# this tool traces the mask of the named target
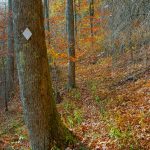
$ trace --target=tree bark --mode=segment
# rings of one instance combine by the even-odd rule
[[[25,121],[29,131],[30,141],[32,150],[49,150],[55,145],[59,147],[64,148],[66,143],[66,134],[65,129],[60,120],[60,118],[57,112],[55,102],[53,98],[51,82],[50,78],[47,54],[46,47],[44,27],[43,8],[42,4],[42,0],[33,0],[35,1],[27,0],[14,0],[13,3],[14,30],[15,48],[15,52],[16,56],[18,73],[19,79],[20,90],[21,100],[23,105],[24,115]],[[22,32],[28,27],[32,34],[31,38],[28,40],[25,39]]]
[[[77,36],[78,27],[77,24],[77,13],[76,0],[74,0],[74,25],[75,35],[75,40]]]
[[[11,93],[13,90],[14,74],[14,45],[13,30],[13,24],[12,9],[12,0],[8,0],[8,16],[9,14],[8,19],[8,51],[7,62],[6,66],[7,64],[6,77],[6,87],[7,85],[6,97],[7,101],[8,101],[11,95]]]
[[[45,23],[45,29],[50,32],[49,19],[49,0],[44,0],[44,16],[46,20]]]
[[[90,16],[90,23],[91,35],[92,41],[91,42],[91,46],[93,50],[94,41],[93,40],[94,35],[93,28],[93,21],[94,17],[93,19],[94,15],[94,0],[90,0],[89,8]]]
[[[73,0],[67,0],[67,9],[66,13],[67,11],[66,17],[67,15],[67,23],[68,39],[68,54],[69,58],[68,73],[68,88],[70,89],[75,88],[75,62],[71,59],[73,58],[74,60],[75,56],[75,40],[74,25],[74,13]]]

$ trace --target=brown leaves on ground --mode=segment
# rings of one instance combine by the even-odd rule
[[[149,150],[150,148],[150,128],[149,124],[150,120],[149,112],[150,108],[150,87],[149,72],[142,75],[137,81],[133,81],[127,82],[123,85],[120,85],[113,87],[114,82],[121,78],[126,74],[125,72],[119,73],[112,74],[111,63],[111,59],[104,59],[104,60],[93,65],[93,64],[86,62],[86,61],[77,65],[77,82],[78,88],[75,90],[65,95],[66,101],[62,104],[61,113],[65,121],[73,132],[77,135],[79,139],[91,149],[96,150],[100,149],[123,150],[129,149],[134,150],[134,149]],[[74,118],[72,114],[74,114],[74,110],[78,110],[82,111],[82,122],[79,124],[75,124],[70,127],[70,123],[66,121],[69,114],[74,122]],[[66,114],[66,110],[63,110],[65,103],[69,103],[73,108]]]
[[[0,150],[10,149],[20,150],[21,149],[25,150],[29,150],[29,148],[28,135],[27,130],[24,124],[22,113],[22,109],[21,104],[20,102],[18,93],[17,93],[13,100],[9,104],[9,110],[10,111],[6,112],[3,110],[0,111]]]
[[[64,101],[58,105],[58,109],[66,126],[75,134],[82,143],[92,150],[150,150],[150,128],[149,124],[150,120],[150,86],[149,73],[143,74],[139,79],[134,82],[127,82],[123,85],[113,86],[114,82],[116,82],[124,73],[119,74],[119,73],[112,74],[111,63],[111,59],[109,58],[98,62],[94,65],[85,60],[85,62],[79,62],[77,65],[77,88],[69,92],[62,90]],[[28,135],[22,117],[22,111],[18,96],[16,97],[9,105],[9,111],[10,112],[6,113],[2,111],[0,115],[0,147],[4,148],[9,147],[20,150],[20,149],[27,150],[29,149]],[[81,149],[77,142],[77,149]],[[65,79],[61,81],[67,81]],[[64,73],[62,76],[65,77]]]

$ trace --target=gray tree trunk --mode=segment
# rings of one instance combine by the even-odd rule
[[[46,20],[45,23],[45,29],[48,31],[50,31],[49,18],[49,0],[44,0],[44,16]]]
[[[90,0],[89,8],[90,16],[90,21],[91,35],[92,39],[94,35],[93,28],[93,24],[94,10],[94,0]]]
[[[77,13],[76,0],[74,0],[74,27],[75,33],[75,37],[77,37],[77,32],[78,28],[77,23]]]
[[[8,19],[8,49],[7,64],[6,62],[7,67],[6,70],[7,68],[6,73],[6,81],[7,89],[6,94],[6,98],[8,101],[10,97],[13,89],[14,75],[14,45],[13,30],[13,24],[12,9],[12,0],[8,0],[8,16],[9,14]]]
[[[56,106],[53,98],[51,82],[50,78],[47,54],[46,47],[44,27],[43,11],[42,0],[33,0],[35,1],[27,0],[14,0],[13,3],[14,30],[15,50],[19,80],[21,99],[23,105],[24,115],[25,121],[29,131],[30,141],[32,150],[50,150],[55,145],[64,149],[65,144],[65,137],[66,133],[60,121],[60,119],[56,110]],[[28,27],[32,33],[32,37],[27,41],[21,33]]]
[[[68,74],[68,88],[70,89],[75,87],[75,62],[71,60],[73,59],[71,58],[75,58],[75,40],[74,25],[74,15],[73,0],[67,0],[67,9],[66,13],[67,13],[66,15],[67,19],[67,23],[68,39],[68,53],[69,59]]]

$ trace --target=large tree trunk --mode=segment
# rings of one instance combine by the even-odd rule
[[[7,61],[6,80],[7,88],[6,95],[6,99],[9,100],[9,99],[11,95],[10,95],[13,89],[14,75],[14,55],[13,57],[14,53],[14,45],[13,30],[13,24],[12,9],[12,0],[8,0],[8,16],[9,14],[8,19],[8,54]]]
[[[69,46],[68,51],[69,59],[68,74],[68,88],[74,88],[75,86],[75,62],[71,59],[73,58],[74,60],[75,56],[75,41],[74,26],[74,15],[73,0],[67,0],[67,9],[66,13],[67,11],[66,17],[67,15],[67,23],[68,39],[68,48]]]
[[[42,0],[33,0],[35,1],[27,0],[14,0],[13,3],[14,30],[15,48],[15,52],[17,61],[17,65],[19,80],[20,90],[24,113],[25,121],[29,130],[30,140],[32,150],[48,150],[52,148],[55,143],[59,147],[65,147],[65,133],[64,128],[61,123],[59,116],[56,110],[56,106],[53,98],[52,91],[51,83],[50,79],[46,46],[44,29],[44,25]],[[28,40],[25,39],[22,32],[28,27],[32,33],[32,37]]]

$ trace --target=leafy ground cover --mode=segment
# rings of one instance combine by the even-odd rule
[[[150,71],[143,74],[135,81],[128,81],[123,84],[117,84],[117,86],[114,86],[120,77],[124,72],[120,75],[120,73],[116,71],[112,74],[111,64],[111,60],[110,58],[99,61],[95,64],[90,63],[89,58],[82,62],[77,62],[77,88],[71,91],[68,91],[62,88],[61,93],[63,97],[63,102],[57,105],[59,113],[60,113],[63,121],[68,128],[77,136],[80,141],[90,149],[95,150],[150,150],[150,128],[149,124],[150,120]],[[10,102],[9,107],[9,112],[4,113],[3,109],[0,113],[0,148],[2,149],[29,150],[28,134],[22,118],[22,110],[20,102],[18,93],[16,93],[14,100]],[[78,142],[75,149],[86,149],[81,147],[80,148]]]

